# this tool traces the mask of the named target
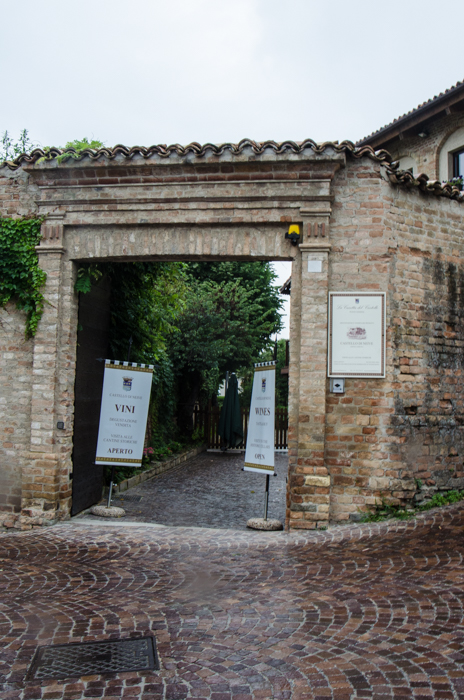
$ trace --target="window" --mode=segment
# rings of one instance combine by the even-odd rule
[[[410,156],[403,156],[399,158],[400,163],[399,167],[401,171],[402,170],[408,171],[414,174],[418,172],[418,167],[416,162],[414,158]]]
[[[464,176],[464,149],[453,153],[453,177],[457,177]]]
[[[443,144],[439,153],[439,167],[438,178],[443,182],[447,182],[456,177],[464,175],[464,127],[460,127],[449,136]]]

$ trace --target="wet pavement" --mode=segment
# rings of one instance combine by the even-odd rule
[[[276,533],[158,526],[126,520],[108,522],[77,519],[48,529],[0,534],[0,671],[2,700],[80,700],[86,698],[161,700],[248,700],[405,699],[464,699],[464,579],[463,506],[458,504],[422,515],[416,521],[355,525],[305,533]],[[62,680],[24,680],[37,646],[155,635],[161,664],[160,671],[94,675]]]
[[[245,453],[215,453],[203,452],[174,470],[142,483],[113,498],[112,505],[123,507],[126,512],[125,519],[129,521],[149,522],[173,526],[192,526],[214,528],[246,529],[246,521],[253,517],[262,517],[264,508],[265,475],[242,471]],[[285,523],[286,480],[288,472],[288,453],[275,453],[275,477],[270,477],[270,487],[268,517],[277,519]],[[101,520],[98,516],[83,514],[84,519]]]

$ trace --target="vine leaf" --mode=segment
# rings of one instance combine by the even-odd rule
[[[42,316],[45,300],[41,291],[46,279],[46,273],[40,268],[35,247],[40,242],[41,236],[40,228],[43,218],[20,219],[0,218],[0,306],[4,307],[10,301],[14,301],[17,308],[23,310],[26,314],[25,335],[27,339],[36,334],[39,321]]]

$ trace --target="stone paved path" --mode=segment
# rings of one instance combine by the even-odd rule
[[[204,452],[185,463],[178,469],[142,483],[113,499],[111,504],[123,507],[126,512],[125,520],[157,523],[166,525],[245,529],[247,520],[252,517],[262,517],[264,505],[265,475],[242,471],[245,453],[210,453]],[[288,471],[288,455],[276,453],[275,464],[276,477],[270,477],[269,517],[278,519],[285,524],[286,479]],[[84,519],[101,520],[97,517],[86,514]]]
[[[45,530],[0,534],[0,619],[2,700],[80,700],[86,698],[160,700],[254,700],[399,699],[464,699],[464,587],[463,544],[464,507],[459,504],[424,515],[414,522],[351,526],[313,533],[263,533],[246,531],[164,527],[126,522],[106,523],[78,520]],[[124,673],[114,676],[92,676],[61,681],[25,681],[25,674],[38,645],[135,637],[141,635],[156,635],[162,670],[154,673]]]

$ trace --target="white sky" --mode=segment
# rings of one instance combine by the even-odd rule
[[[33,141],[42,146],[62,146],[69,140],[85,137],[99,139],[109,147],[121,142],[127,146],[175,143],[238,141],[245,137],[257,140],[357,140],[464,78],[463,39],[464,4],[460,3],[437,4],[435,0],[324,0],[65,0],[11,0],[2,3],[0,54],[1,97],[0,104],[0,134],[7,130],[15,140],[26,127]]]
[[[172,143],[237,141],[243,138],[285,140],[359,139],[464,77],[462,52],[464,8],[463,3],[437,4],[435,0],[324,0],[65,0],[12,0],[1,3],[0,71],[1,78],[0,133],[7,129],[15,138],[24,126],[39,144],[60,146],[70,139],[94,136],[110,147],[120,142],[128,146]]]

